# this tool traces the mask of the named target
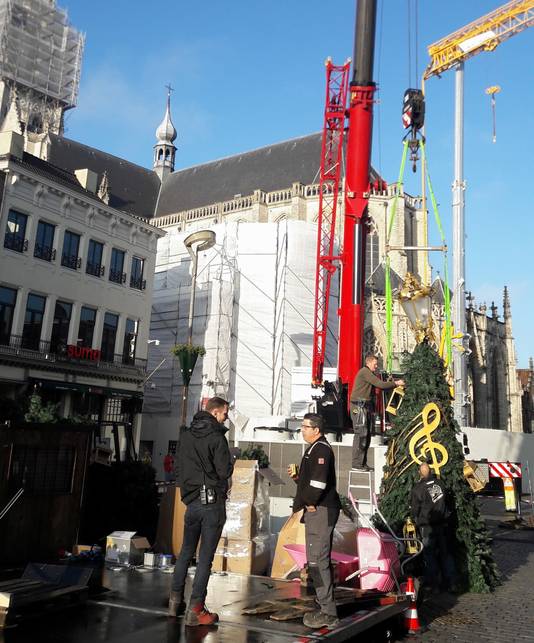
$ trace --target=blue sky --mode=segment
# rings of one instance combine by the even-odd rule
[[[147,167],[151,165],[154,132],[163,115],[166,83],[173,84],[172,113],[178,132],[177,168],[182,168],[320,130],[324,98],[324,59],[330,55],[337,64],[352,56],[355,2],[351,0],[328,3],[323,0],[246,0],[191,2],[158,0],[151,3],[138,0],[58,0],[59,5],[68,10],[71,23],[87,35],[78,107],[66,116],[67,136]],[[465,106],[466,250],[467,288],[475,294],[477,304],[495,301],[501,314],[503,285],[509,286],[519,367],[526,367],[534,349],[530,323],[534,316],[532,289],[532,256],[534,252],[534,212],[532,192],[534,129],[534,29],[530,29],[501,44],[494,52],[481,54],[466,63]],[[387,181],[396,181],[401,152],[400,107],[404,90],[415,83],[416,62],[419,76],[427,62],[426,46],[502,4],[497,0],[425,0],[379,0],[375,76],[381,90],[375,116],[373,163]],[[450,244],[451,188],[453,177],[453,72],[427,82],[427,144],[429,167]],[[497,143],[492,143],[490,102],[484,88],[498,84],[503,89],[497,97]],[[420,177],[409,172],[405,188],[412,194],[419,193]],[[413,17],[418,3],[417,38],[414,19],[409,29],[408,6]]]

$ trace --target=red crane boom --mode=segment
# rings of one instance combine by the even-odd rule
[[[335,227],[340,185],[346,103],[350,65],[350,60],[342,66],[334,66],[329,58],[326,62],[326,97],[321,155],[316,274],[313,355],[312,366],[312,382],[315,387],[322,384],[325,358],[331,279],[336,269],[334,262],[341,258],[334,255]]]
[[[331,277],[335,269],[333,261],[339,258],[341,267],[341,290],[339,311],[338,378],[345,390],[350,388],[362,361],[364,307],[366,224],[369,195],[373,109],[375,84],[372,80],[376,18],[376,0],[358,0],[357,5],[353,74],[350,86],[350,104],[345,112],[345,102],[332,104],[332,96],[337,92],[340,97],[346,95],[335,87],[332,69],[343,75],[345,67],[327,66],[327,95],[324,124],[321,166],[321,186],[319,214],[313,361],[312,359],[312,383],[317,386],[322,383]],[[342,251],[338,257],[333,257],[337,200],[340,182],[340,164],[345,118],[348,118],[344,203],[345,207]]]

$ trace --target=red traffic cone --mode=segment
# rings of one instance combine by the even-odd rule
[[[414,635],[420,632],[421,628],[418,616],[414,583],[412,577],[409,577],[406,585],[406,594],[411,596],[410,606],[404,611],[404,620],[407,635]]]

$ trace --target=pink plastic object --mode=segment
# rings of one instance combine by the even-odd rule
[[[291,556],[299,568],[302,569],[305,565],[307,561],[306,546],[302,544],[288,544],[283,546],[283,547]],[[333,551],[331,551],[331,559],[340,563],[349,564],[355,563],[358,561],[358,557],[351,555]]]
[[[394,539],[388,534],[381,533],[377,534],[370,529],[361,528],[357,530],[357,545],[361,571],[360,578],[360,589],[375,589],[386,592],[391,591],[395,586],[394,577],[398,577],[400,573],[400,566],[398,554]]]

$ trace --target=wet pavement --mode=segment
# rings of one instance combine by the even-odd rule
[[[165,610],[172,576],[159,570],[143,572],[132,569],[118,571],[104,570],[103,582],[107,591],[81,605],[0,631],[0,643],[94,643],[98,642],[125,643],[217,642],[226,643],[272,643],[294,641],[310,631],[295,620],[291,625],[241,615],[242,608],[266,598],[271,598],[274,585],[279,596],[292,597],[300,593],[299,584],[278,582],[268,578],[215,574],[210,579],[207,606],[220,614],[221,626],[184,627],[181,619],[168,618]],[[468,594],[458,597],[444,594],[433,597],[420,609],[420,618],[429,627],[425,632],[411,640],[424,643],[474,642],[509,643],[513,641],[534,641],[534,595],[531,588],[534,575],[534,530],[518,530],[502,526],[502,520],[511,517],[503,512],[502,499],[480,498],[481,507],[494,538],[493,547],[496,560],[503,576],[503,584],[495,593],[486,595]],[[355,640],[372,641],[363,635]]]

